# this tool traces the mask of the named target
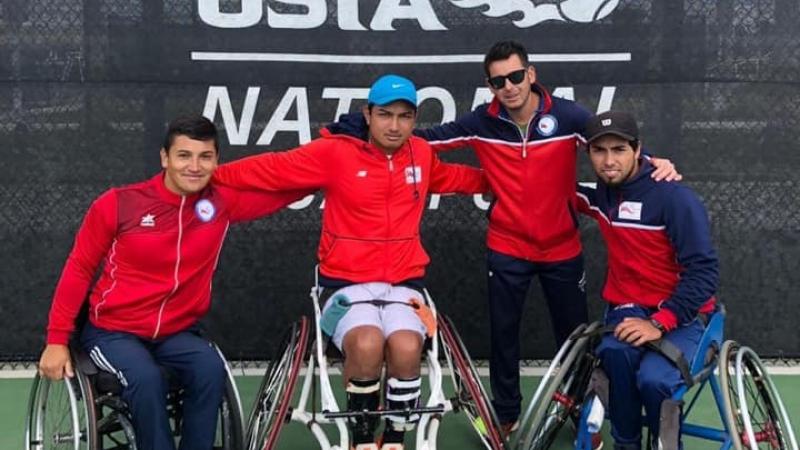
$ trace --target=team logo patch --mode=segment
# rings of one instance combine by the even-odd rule
[[[203,222],[207,222],[213,219],[216,213],[216,210],[213,204],[207,199],[201,199],[196,203],[195,208],[195,212],[197,217]]]
[[[405,173],[406,183],[409,184],[420,183],[422,178],[422,172],[420,166],[409,166],[405,168]]]
[[[641,220],[642,202],[635,202],[625,201],[620,204],[618,210],[618,216],[620,219],[637,220]]]
[[[547,114],[540,118],[537,124],[537,129],[540,135],[545,136],[549,136],[553,135],[556,131],[558,126],[558,121],[554,116]]]
[[[155,216],[149,213],[141,217],[140,223],[140,227],[155,227]]]

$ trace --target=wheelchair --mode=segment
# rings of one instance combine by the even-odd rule
[[[335,349],[321,329],[320,289],[318,279],[310,294],[313,304],[314,322],[303,316],[286,331],[281,345],[269,364],[256,397],[256,401],[246,427],[247,450],[270,450],[275,447],[283,425],[291,421],[299,422],[309,429],[323,450],[350,450],[348,418],[360,415],[381,416],[392,414],[420,414],[415,433],[415,448],[419,450],[435,450],[438,428],[444,414],[463,410],[486,449],[499,450],[505,446],[494,410],[466,349],[451,321],[437,310],[428,292],[423,290],[424,302],[436,319],[437,331],[434,337],[426,339],[423,353],[427,363],[427,380],[428,390],[427,397],[417,408],[394,411],[388,410],[352,412],[342,410],[336,400],[329,376],[331,372],[330,356],[328,350]],[[446,363],[453,386],[453,396],[448,398],[444,394],[442,362]],[[304,359],[306,363],[299,398],[294,402],[294,392]]]
[[[114,374],[100,370],[80,347],[71,343],[70,348],[75,377],[54,381],[35,375],[29,400],[25,439],[25,450],[69,449],[74,450],[137,450],[136,439],[128,407],[120,397],[122,386]],[[227,377],[223,400],[219,409],[214,450],[240,450],[243,446],[243,428],[241,403],[238,391],[228,364],[219,349],[214,346],[225,363]],[[180,438],[182,415],[181,401],[182,389],[165,368],[165,375],[170,381],[167,401],[168,413],[176,439]]]
[[[751,349],[730,340],[723,341],[725,310],[721,308],[710,316],[692,361],[676,361],[675,356],[665,355],[680,367],[687,383],[665,401],[677,406],[671,419],[662,404],[662,431],[657,444],[648,437],[649,448],[677,449],[681,434],[719,443],[721,450],[765,449],[797,450],[798,446],[787,412],[775,387],[757,354]],[[548,449],[554,441],[561,427],[568,422],[576,423],[577,433],[575,449],[592,450],[591,433],[597,431],[603,420],[603,413],[608,400],[608,380],[599,365],[601,361],[592,353],[604,330],[600,322],[579,326],[557,353],[534,394],[523,417],[519,431],[510,445],[512,449],[527,450]],[[710,388],[720,419],[720,425],[716,427],[690,422],[691,414],[701,394],[706,388]],[[677,423],[665,428],[670,419]],[[686,395],[692,395],[688,402],[683,401]]]

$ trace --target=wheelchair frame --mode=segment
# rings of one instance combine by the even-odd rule
[[[415,447],[419,450],[435,450],[438,431],[442,416],[451,411],[465,410],[487,449],[498,450],[504,447],[496,417],[464,346],[450,321],[438,312],[427,290],[423,290],[424,299],[437,321],[437,334],[426,343],[424,352],[428,367],[427,376],[429,391],[423,405],[417,408],[399,411],[386,410],[362,412],[343,411],[336,400],[330,379],[330,369],[326,350],[329,340],[323,333],[320,326],[322,311],[319,298],[321,291],[317,277],[310,293],[314,312],[314,331],[308,330],[308,321],[304,316],[288,331],[298,339],[284,339],[283,352],[277,354],[273,361],[292,360],[291,368],[279,372],[280,363],[267,369],[248,428],[248,450],[271,450],[276,444],[280,429],[285,422],[296,421],[305,425],[317,440],[322,450],[349,450],[350,445],[347,419],[359,415],[383,416],[389,414],[406,414],[419,413],[421,417],[415,429]],[[292,377],[299,375],[300,360],[297,356],[305,353],[308,336],[313,331],[314,343],[308,351],[306,368],[297,406],[288,411],[288,403],[292,400],[295,381]],[[445,396],[442,385],[443,371],[440,362],[442,355],[450,368],[456,394],[451,400]],[[269,391],[268,380],[279,376],[285,376],[287,389],[282,391],[280,398]],[[331,439],[324,425],[333,425],[335,436]],[[268,417],[266,413],[277,414],[277,419]],[[319,393],[319,410],[316,402]]]
[[[75,376],[54,381],[35,375],[29,399],[25,436],[25,450],[44,450],[70,443],[73,450],[136,450],[135,434],[127,406],[117,393],[111,392],[98,392],[96,382],[100,370],[87,358],[81,360],[80,349],[72,347],[70,352]],[[219,409],[215,450],[239,450],[244,440],[244,430],[242,426],[242,410],[240,396],[227,361],[217,346],[213,344],[224,364],[226,372],[226,384],[222,402]],[[173,427],[180,425],[181,417],[179,390],[172,389],[169,394],[168,409]],[[173,432],[177,437],[179,432],[173,428]],[[92,364],[85,370],[86,364]]]
[[[798,450],[798,446],[788,416],[778,393],[755,352],[732,341],[723,341],[724,319],[724,309],[712,315],[698,345],[697,351],[689,367],[693,382],[691,386],[684,385],[669,398],[680,403],[691,390],[693,395],[680,415],[680,434],[720,443],[721,450],[760,449],[759,444],[766,442],[770,449]],[[576,372],[585,371],[588,363],[593,371],[599,364],[589,347],[590,340],[585,337],[575,338],[600,327],[599,322],[587,326],[581,325],[559,351],[545,375],[527,409],[520,432],[512,443],[512,448],[528,450],[548,448],[555,435],[566,420],[577,420],[578,430],[575,449],[591,450],[592,444],[588,421],[594,403],[602,400],[591,389],[588,378],[582,377],[578,386],[562,385],[562,380],[574,379]],[[722,428],[686,422],[705,387],[709,385],[722,424]],[[757,424],[761,427],[757,431],[750,416],[748,400],[752,402],[765,402],[766,409],[759,410],[767,416],[768,422]],[[549,422],[547,413],[563,408],[567,413]],[[669,449],[677,448],[678,442],[659,442],[659,448]],[[759,392],[746,391],[749,379]],[[586,354],[596,360],[589,363],[581,362]]]

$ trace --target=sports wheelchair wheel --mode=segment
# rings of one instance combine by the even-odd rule
[[[723,397],[726,424],[732,439],[735,450],[778,449],[796,450],[798,446],[785,408],[776,388],[767,373],[756,353],[748,347],[739,346],[736,342],[728,340],[723,344],[720,356],[718,370]]]
[[[299,321],[293,324],[283,338],[279,350],[269,364],[256,397],[256,401],[248,421],[247,432],[247,450],[271,450],[276,444],[283,424],[289,420],[290,416],[289,407],[293,394],[300,367],[305,354],[308,340],[309,327],[307,318],[302,316]]]
[[[244,432],[243,428],[241,404],[238,391],[235,385],[235,381],[226,363],[227,376],[224,395],[219,408],[217,430],[213,446],[213,450],[242,450],[244,443]]]
[[[78,450],[97,450],[94,409],[86,406],[93,404],[93,395],[87,377],[77,372],[75,377],[54,381],[35,375],[29,401],[25,438],[25,450],[69,449]]]
[[[464,410],[474,428],[487,448],[491,450],[500,450],[504,448],[504,440],[499,431],[499,422],[487,394],[480,381],[479,375],[470,358],[468,352],[450,319],[440,313],[437,318],[438,324],[438,332],[441,338],[446,359],[451,369],[451,375],[456,396],[454,403],[456,407]]]
[[[585,336],[576,337],[581,334],[591,332],[601,326],[596,322],[587,326],[582,324],[574,331],[556,355],[539,385],[521,422],[520,429],[511,447],[529,450],[547,449],[552,445],[560,429],[566,421],[572,419],[577,424],[579,420],[581,407],[597,360],[592,353],[590,343],[594,344],[594,339]]]

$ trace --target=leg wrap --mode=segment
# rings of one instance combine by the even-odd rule
[[[386,409],[393,410],[406,410],[417,408],[419,403],[421,383],[420,377],[416,377],[411,379],[400,379],[392,377],[387,380],[386,397]],[[403,442],[403,432],[413,430],[420,418],[419,413],[407,413],[405,414],[394,414],[386,417],[386,425],[383,437],[383,442]]]
[[[651,430],[653,438],[658,441],[651,447],[655,449],[672,450],[678,450],[682,447],[680,443],[680,431],[683,400],[673,400],[669,398],[662,402],[660,412],[660,424],[656,435],[656,430]]]
[[[380,379],[375,379],[367,380],[351,378],[348,383],[346,389],[348,404],[348,409],[351,412],[365,411],[377,411],[379,407]],[[370,443],[374,443],[374,431],[378,422],[377,416],[357,416],[349,418],[349,426],[352,437],[352,443],[355,447],[359,444]]]

